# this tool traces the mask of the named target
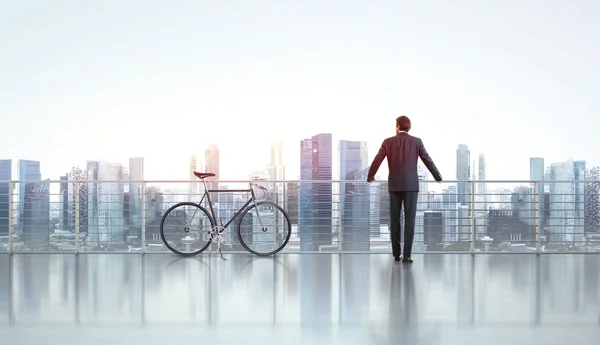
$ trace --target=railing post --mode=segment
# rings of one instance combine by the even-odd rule
[[[80,253],[80,221],[81,223],[80,215],[80,211],[81,207],[80,203],[81,183],[80,181],[75,181],[75,197],[74,195],[75,203],[75,253],[78,254]]]
[[[535,211],[535,234],[536,248],[536,252],[539,256],[540,252],[540,235],[541,219],[540,196],[540,184],[538,180],[534,184],[534,189],[535,197],[534,195]]]
[[[8,205],[8,225],[9,247],[9,254],[13,255],[14,251],[14,238],[15,233],[14,226],[13,202],[14,194],[14,189],[16,184],[13,180],[9,182]]]
[[[475,182],[471,181],[469,184],[470,200],[470,242],[471,240],[470,247],[470,251],[473,255],[475,251],[476,226],[475,207]]]
[[[141,204],[141,236],[142,254],[146,254],[146,182],[142,182],[141,189],[142,189],[140,193],[142,199]]]

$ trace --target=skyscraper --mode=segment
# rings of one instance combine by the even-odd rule
[[[332,175],[332,134],[318,134],[309,139],[301,140],[301,180],[326,181],[326,182],[302,183],[300,187],[300,200],[299,231],[301,239],[301,251],[318,251],[321,246],[331,245],[332,241],[332,187],[331,183]]]
[[[592,182],[586,183],[585,196],[585,212],[584,221],[585,233],[596,233],[600,232],[600,167],[594,167],[588,171],[587,180]]]
[[[486,233],[486,229],[488,209],[488,204],[487,185],[485,181],[487,180],[486,159],[484,154],[479,154],[478,167],[477,181],[476,202],[474,206],[475,211],[476,223],[476,233],[481,234]]]
[[[466,144],[460,144],[456,152],[456,178],[458,182],[457,187],[457,191],[458,203],[463,205],[467,205],[470,201],[470,193],[469,182],[471,168],[470,165],[470,151]]]
[[[24,200],[22,207],[22,216],[21,221],[22,237],[27,248],[32,249],[47,249],[49,246],[50,224],[50,205],[49,180],[37,182],[29,182],[25,183]]]
[[[200,183],[197,178],[194,174],[194,172],[198,171],[198,167],[202,167],[202,160],[198,161],[196,155],[192,155],[190,158],[189,171],[189,181],[187,199],[186,201],[191,202],[199,202],[200,188]]]
[[[214,173],[215,176],[207,179],[207,187],[211,190],[218,190],[219,188],[220,169],[220,158],[218,146],[214,144],[208,147],[205,151],[205,163],[206,165],[205,172],[210,173]],[[212,193],[211,196],[211,201],[219,203],[219,193]]]
[[[10,197],[10,182],[12,178],[12,160],[0,160],[0,236],[8,236],[9,233],[10,215],[12,207]]]
[[[19,160],[17,168],[18,172],[19,181],[18,188],[19,192],[17,208],[18,212],[18,222],[17,233],[22,235],[23,231],[24,209],[26,195],[27,183],[31,183],[41,181],[40,163],[39,161],[23,160]]]
[[[307,251],[312,250],[313,232],[313,211],[312,207],[313,203],[313,197],[312,193],[313,187],[312,182],[300,182],[299,189],[299,203],[298,226],[298,232],[300,240],[301,251]],[[300,181],[311,181],[313,173],[312,148],[312,139],[305,139],[300,141]]]
[[[538,157],[530,157],[530,180],[539,183],[539,193],[537,199],[539,203],[540,217],[541,217],[540,222],[543,225],[547,224],[547,219],[543,215],[542,209],[543,211],[546,207],[545,204],[544,199],[545,184],[540,182],[545,180],[545,167],[544,158]],[[535,184],[533,184],[530,186],[533,195],[535,192]]]
[[[274,181],[285,181],[285,167],[283,163],[283,146],[281,141],[272,141],[270,147],[270,162],[268,168],[268,179]],[[272,193],[273,201],[281,206],[285,209],[287,209],[288,202],[287,183],[270,183],[273,185],[269,187],[270,192]]]
[[[486,158],[484,154],[479,154],[478,171],[478,186],[477,191],[479,196],[482,203],[481,207],[477,207],[487,211],[488,196],[487,195],[487,185],[485,181],[487,180],[487,171],[486,167],[487,163]]]
[[[142,199],[147,191],[143,190],[143,184],[140,182],[144,180],[144,158],[138,157],[138,158],[129,158],[129,206],[129,236],[134,236],[141,240],[142,221],[143,211],[142,209],[143,205]]]
[[[424,245],[427,247],[427,251],[436,251],[443,250],[444,232],[443,213],[438,211],[424,211],[424,233],[423,237]]]
[[[428,210],[428,205],[429,183],[426,181],[429,181],[429,176],[428,171],[424,165],[418,163],[417,169],[418,173],[419,187],[419,191],[417,207],[417,211],[422,212]]]
[[[359,177],[359,172],[369,167],[367,143],[364,141],[356,141],[340,140],[339,145],[340,173],[340,180],[344,181],[347,180],[357,180]],[[340,202],[340,213],[343,214],[344,210],[344,199],[346,183],[340,183],[340,195],[342,196]]]
[[[574,240],[576,212],[575,211],[575,186],[573,182],[550,183],[550,212],[549,227],[551,234],[551,241],[556,242],[570,242]],[[555,163],[550,166],[550,173],[549,180],[558,181],[575,181],[575,169],[572,161],[569,160],[561,163]]]
[[[123,168],[121,164],[105,162],[88,162],[89,171],[88,176],[93,177],[94,181],[88,191],[88,240],[92,246],[97,246],[116,245],[124,242],[124,186],[126,182],[123,175]]]
[[[73,167],[67,178],[70,182],[67,186],[67,200],[66,205],[62,204],[67,208],[68,217],[66,222],[64,222],[63,230],[75,233],[78,225],[80,234],[87,234],[88,230],[88,224],[89,220],[88,213],[88,186],[95,184],[93,183],[78,182],[88,180],[87,173],[83,170],[76,167]],[[77,208],[79,208],[79,223],[77,223]],[[79,187],[79,192],[76,191]],[[93,179],[93,175],[90,179]]]
[[[69,185],[68,181],[69,179],[68,174],[60,177],[60,190],[59,201],[60,205],[59,226],[60,231],[67,231],[69,222]]]
[[[458,229],[459,221],[458,207],[459,203],[458,204],[457,186],[451,185],[443,191],[442,200],[442,204],[444,224],[444,237],[446,242],[454,242],[458,241],[459,237]]]
[[[88,235],[89,235],[86,239],[90,242],[95,242],[96,246],[99,240],[97,218],[98,220],[99,198],[98,192],[99,188],[99,169],[100,161],[86,161],[85,178],[88,182],[86,187],[87,193],[87,209],[88,213],[86,219],[87,223]],[[72,195],[76,198],[77,196],[74,188]]]
[[[574,183],[575,195],[575,232],[582,235],[584,232],[585,206],[585,186],[586,174],[587,170],[585,161],[573,161],[574,175],[574,179],[576,182]]]
[[[272,141],[270,147],[270,163],[268,168],[269,178],[271,180],[285,180],[285,169],[283,161],[283,145],[281,141]]]
[[[299,184],[295,182],[291,183],[287,183],[287,205],[286,210],[290,218],[290,222],[292,223],[292,226],[296,225],[296,229],[293,229],[293,232],[297,233],[298,218],[299,210]]]
[[[347,182],[341,182],[340,187],[340,212],[342,224],[341,231],[341,241],[343,250],[352,251],[370,251],[370,223],[371,199],[370,195],[371,191],[370,185],[365,184],[368,167],[367,144],[363,141],[354,141],[340,140],[340,180],[351,181],[360,181],[359,183]]]

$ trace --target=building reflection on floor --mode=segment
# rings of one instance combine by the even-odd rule
[[[0,336],[7,340],[6,344],[88,344],[127,340],[128,344],[151,344],[195,337],[196,343],[210,339],[232,344],[279,341],[288,344],[482,344],[529,343],[551,344],[568,341],[596,345],[600,332],[600,257],[596,255],[494,255],[436,254],[415,256],[415,264],[409,265],[393,262],[391,256],[374,254],[287,254],[268,259],[241,254],[229,254],[226,261],[208,255],[184,259],[168,255],[89,254],[84,255],[42,254],[0,255]]]

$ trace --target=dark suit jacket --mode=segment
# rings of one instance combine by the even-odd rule
[[[384,140],[380,149],[373,161],[368,172],[367,181],[372,182],[384,158],[387,157],[389,169],[388,186],[389,191],[419,191],[419,184],[417,166],[419,156],[436,181],[441,181],[442,177],[430,156],[428,154],[421,139],[410,135],[405,132],[401,132],[395,136],[388,138]]]

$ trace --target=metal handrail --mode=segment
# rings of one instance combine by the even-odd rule
[[[194,180],[0,180],[0,183],[38,183],[42,182],[55,184],[60,183],[73,183],[77,182],[82,183],[195,183],[193,182],[201,183],[201,180]],[[515,180],[470,180],[466,181],[454,180],[443,180],[439,184],[464,183],[520,183],[529,184],[540,183],[544,184],[561,183],[600,183],[600,180]],[[366,181],[360,180],[262,180],[258,181],[254,180],[212,180],[208,179],[207,182],[234,183],[367,183]],[[438,183],[437,181],[431,180],[423,180],[419,183]],[[377,180],[373,183],[381,183],[388,182],[387,180]]]

